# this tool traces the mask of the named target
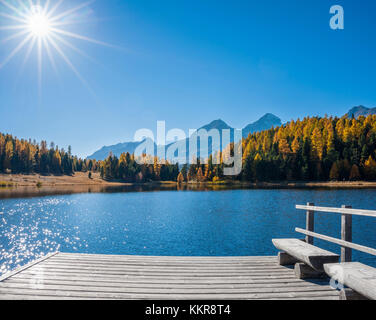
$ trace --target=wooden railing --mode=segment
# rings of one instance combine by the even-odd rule
[[[296,228],[296,232],[306,235],[306,243],[313,244],[315,238],[337,244],[341,246],[341,262],[352,262],[352,249],[376,256],[376,249],[353,243],[352,240],[352,216],[355,215],[359,216],[376,217],[376,211],[368,210],[352,209],[352,206],[343,206],[340,208],[322,207],[318,207],[311,203],[307,203],[307,205],[297,205],[295,209],[306,210],[306,229]],[[314,226],[315,212],[323,212],[341,214],[341,239],[339,239],[314,232]]]

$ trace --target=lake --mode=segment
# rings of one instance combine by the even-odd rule
[[[294,232],[295,227],[305,227],[305,212],[295,209],[295,204],[305,204],[309,201],[321,206],[340,206],[344,204],[363,209],[376,209],[376,189],[351,190],[305,189],[249,189],[210,191],[148,189],[147,192],[139,188],[134,190],[113,190],[109,192],[62,195],[52,195],[28,198],[0,199],[0,274],[4,273],[52,251],[107,254],[143,255],[192,256],[230,256],[277,255],[277,250],[272,246],[271,238],[305,237]],[[353,242],[376,248],[376,218],[353,216]],[[340,215],[336,214],[317,213],[315,220],[317,232],[340,238]],[[371,265],[376,266],[376,257],[354,251],[354,259]],[[335,252],[340,251],[338,246],[317,240],[317,245]]]

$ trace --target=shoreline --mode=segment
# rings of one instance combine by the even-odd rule
[[[99,173],[92,173],[92,177],[90,180],[87,173],[78,172],[71,176],[61,175],[62,176],[32,174],[28,175],[24,174],[0,174],[0,190],[6,188],[15,189],[20,187],[25,188],[65,187],[72,186],[101,186],[105,187],[128,186],[174,186],[178,185],[176,181],[158,181],[139,183],[131,183],[115,181],[107,181],[101,179]],[[337,188],[376,188],[376,181],[309,181],[305,182],[301,181],[287,181],[265,182],[249,182],[239,181],[223,180],[216,182],[184,182],[180,186],[223,186],[256,187],[267,187],[300,188],[314,188],[318,187]]]
[[[92,173],[92,179],[89,179],[87,173],[80,173],[70,176],[43,176],[35,174],[30,175],[6,174],[0,174],[0,185],[6,185],[0,188],[0,199],[30,197],[68,194],[85,193],[122,192],[145,192],[159,190],[173,191],[178,190],[205,191],[214,191],[234,189],[336,189],[376,189],[376,182],[356,181],[348,182],[292,182],[288,181],[276,182],[262,182],[256,183],[252,182],[232,181],[206,182],[200,183],[192,182],[180,184],[180,185],[173,181],[138,183],[128,183],[103,181],[98,173]]]

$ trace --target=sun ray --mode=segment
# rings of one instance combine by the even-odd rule
[[[30,8],[27,7],[22,0],[18,0],[18,2],[23,9],[25,10],[26,14],[29,14],[30,13],[30,9],[32,5],[33,4],[30,4]],[[29,3],[31,2],[30,0]]]
[[[88,55],[83,51],[79,49],[68,41],[56,34],[51,34],[51,38],[52,37],[64,44],[65,46],[70,47],[70,48],[84,57],[98,64],[99,64],[98,61],[97,61]]]
[[[6,18],[11,19],[15,21],[19,22],[23,24],[26,24],[27,22],[27,20],[22,19],[8,14],[0,12],[0,16],[2,16]]]
[[[93,19],[75,17],[75,20],[63,21],[55,22],[51,23],[51,27],[59,27],[69,25],[81,24],[86,23],[93,23],[93,22],[97,23],[99,22],[108,20],[109,19],[101,18],[91,18]]]
[[[17,38],[26,34],[30,31],[27,30],[23,30],[6,38],[1,41],[4,43],[5,43],[13,39]]]
[[[51,18],[51,22],[58,20],[62,18],[79,10],[88,6],[96,0],[90,0],[72,9],[70,9],[58,15]]]
[[[17,9],[17,8],[10,4],[6,1],[4,0],[0,0],[0,4],[1,3],[7,7],[12,10],[17,14],[20,16],[22,16],[26,18],[28,17],[23,13]]]
[[[51,44],[60,55],[62,58],[71,69],[77,77],[87,88],[91,93],[95,95],[94,91],[91,88],[87,82],[81,75],[70,60],[69,59],[64,53],[56,42],[49,36],[47,36],[47,37]]]
[[[56,28],[51,27],[51,30],[57,33],[70,37],[82,40],[93,43],[98,44],[103,46],[114,47],[113,45],[100,41],[84,36],[74,33],[63,30]]]
[[[26,53],[20,69],[22,71],[31,54],[32,50],[34,47],[36,41],[36,37],[32,37],[32,41],[30,43]]]
[[[38,37],[38,87],[39,97],[41,97],[42,79],[42,38],[40,37]]]
[[[46,15],[48,11],[50,4],[50,0],[47,0],[43,9],[43,14]]]
[[[32,39],[29,44],[24,58],[20,67],[18,71],[17,77],[16,78],[17,83],[18,81],[21,76],[27,61],[28,61],[29,58],[35,43],[36,39],[36,37],[32,37]]]
[[[13,30],[26,29],[26,26],[22,25],[8,25],[10,26],[6,26],[0,27],[0,30]]]
[[[52,7],[50,11],[46,13],[46,17],[49,18],[51,17],[63,2],[65,0],[60,0],[54,5],[56,6]]]
[[[28,35],[16,48],[12,51],[4,61],[4,62],[0,64],[0,69],[1,69],[17,54],[31,38],[32,36],[33,35]]]
[[[49,41],[45,38],[43,39],[44,43],[44,47],[46,48],[47,55],[52,66],[56,74],[57,76],[58,74],[58,72],[56,64],[53,56],[51,51]]]

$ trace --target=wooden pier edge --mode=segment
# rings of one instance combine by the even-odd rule
[[[58,254],[59,253],[58,251],[56,252],[48,253],[48,254],[25,265],[15,269],[14,270],[7,273],[0,277],[0,283],[13,276],[30,268],[52,257]]]
[[[95,255],[72,253],[60,253],[55,252],[47,255],[7,274],[2,277],[0,283],[0,300],[79,300],[84,299],[97,300],[249,300],[339,300],[339,291],[333,289],[327,280],[313,282],[296,279],[293,268],[279,266],[277,256],[221,257],[172,257],[124,256]]]

